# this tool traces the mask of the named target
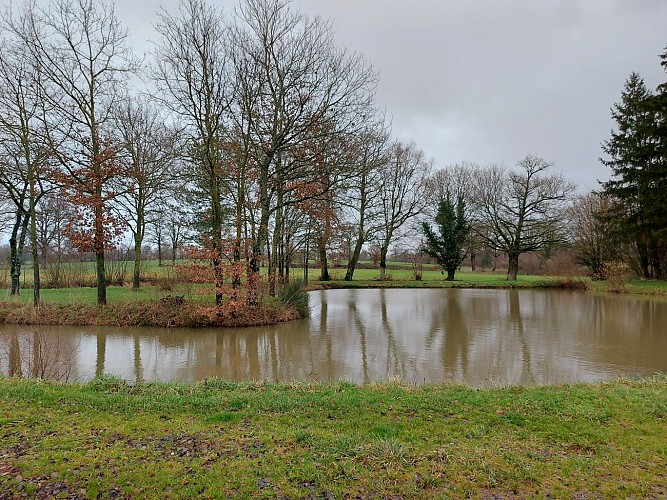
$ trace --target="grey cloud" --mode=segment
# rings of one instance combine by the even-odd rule
[[[412,139],[442,166],[461,161],[512,164],[530,152],[556,163],[556,169],[585,188],[596,188],[596,179],[608,179],[609,173],[598,161],[601,142],[608,138],[612,125],[609,109],[619,98],[625,80],[632,70],[642,74],[650,88],[667,79],[659,66],[658,55],[667,44],[667,2],[662,0],[502,0],[297,0],[294,5],[310,15],[319,15],[332,20],[339,44],[363,54],[381,73],[377,102],[391,114],[394,133],[399,139]],[[160,4],[171,10],[178,3],[174,0],[118,1],[118,14],[127,21],[140,43],[151,37],[149,27]],[[220,2],[229,11],[233,2]]]

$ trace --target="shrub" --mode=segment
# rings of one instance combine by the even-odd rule
[[[285,284],[279,295],[279,299],[282,304],[288,307],[293,307],[303,317],[309,316],[309,296],[305,289],[305,285],[303,279],[297,278]]]
[[[629,266],[625,262],[619,261],[608,261],[603,264],[603,269],[602,271],[603,277],[607,282],[609,286],[609,291],[612,292],[621,293],[626,291],[626,280],[628,279],[630,272]]]
[[[105,276],[106,284],[109,285],[123,286],[126,280],[127,275],[128,261],[124,260],[107,259],[105,266]]]
[[[588,290],[590,287],[590,283],[588,279],[569,276],[567,277],[559,278],[547,281],[540,282],[540,285],[546,287],[551,288],[555,288],[571,290]]]

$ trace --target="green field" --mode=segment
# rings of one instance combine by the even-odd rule
[[[127,281],[123,286],[111,285],[107,287],[107,301],[110,307],[105,310],[95,307],[97,299],[95,286],[76,286],[64,288],[43,288],[40,293],[43,307],[36,311],[32,307],[32,290],[26,287],[18,297],[11,297],[7,288],[0,302],[0,320],[13,323],[134,326],[139,325],[164,326],[235,326],[267,324],[272,317],[285,321],[296,317],[268,295],[268,284],[264,283],[262,295],[263,310],[252,310],[243,306],[243,300],[224,302],[236,308],[228,311],[222,323],[196,308],[210,308],[215,304],[214,288],[212,284],[188,282],[190,269],[187,265],[173,267],[169,265],[157,266],[157,262],[150,261],[146,264],[149,270],[144,275],[147,279],[138,290],[133,290]],[[465,269],[457,273],[455,281],[447,281],[442,273],[434,266],[426,266],[419,281],[415,279],[411,266],[407,264],[393,263],[387,272],[385,281],[380,281],[380,269],[368,268],[369,263],[357,270],[353,281],[343,281],[344,268],[331,269],[332,281],[319,282],[319,269],[310,269],[308,289],[335,288],[422,288],[445,287],[468,288],[557,288],[628,293],[661,296],[667,296],[667,282],[635,280],[625,282],[621,291],[612,287],[611,283],[580,277],[570,277],[519,275],[516,281],[507,281],[505,273],[475,272]],[[95,284],[92,263],[73,263],[73,273],[80,281]],[[161,299],[169,301],[173,296],[182,297],[185,305],[177,310]],[[295,268],[290,273],[291,279],[303,277],[303,268]]]
[[[455,386],[410,387],[390,383],[360,387],[344,382],[321,384],[236,384],[213,380],[194,385],[160,384],[130,385],[113,378],[96,379],[85,385],[63,385],[49,382],[0,379],[0,498],[430,498],[655,498],[667,496],[667,377],[657,376],[649,379],[616,381],[602,384],[531,388],[473,389]]]
[[[394,263],[394,268],[387,271],[386,281],[380,281],[380,269],[356,269],[353,282],[343,281],[344,269],[331,269],[332,280],[328,282],[319,282],[319,269],[309,269],[309,288],[332,287],[399,287],[408,288],[449,287],[470,288],[481,287],[498,288],[519,287],[523,288],[559,286],[562,281],[574,281],[587,283],[587,287],[596,291],[607,291],[610,285],[603,281],[592,281],[586,278],[527,275],[519,275],[516,281],[508,281],[504,273],[478,272],[463,271],[456,273],[456,281],[446,281],[440,271],[433,269],[424,270],[420,281],[415,280],[411,269],[405,264],[399,268],[398,263]],[[199,302],[213,301],[213,286],[209,285],[177,283],[179,277],[171,266],[157,266],[157,262],[149,261],[148,265],[150,270],[144,274],[152,280],[170,279],[176,282],[168,291],[160,284],[143,284],[139,290],[132,290],[129,284],[122,286],[108,286],[108,302],[155,300],[171,294],[182,295]],[[60,304],[83,303],[96,303],[96,290],[92,287],[71,287],[69,288],[43,288],[40,293],[44,302]],[[626,284],[626,293],[657,295],[667,295],[667,282],[651,280],[629,280]],[[20,297],[10,299],[8,288],[4,293],[5,300],[32,301],[32,295],[29,288],[24,288]],[[291,278],[303,277],[303,268],[298,268],[291,271]],[[93,268],[91,263],[85,263],[91,268],[86,270],[90,281],[94,282]],[[31,283],[26,281],[25,286],[29,287]]]

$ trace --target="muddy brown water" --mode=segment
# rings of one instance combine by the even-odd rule
[[[667,299],[550,290],[378,289],[370,290],[334,290],[310,292],[311,318],[269,327],[229,329],[187,329],[0,326],[0,373],[4,375],[39,376],[71,381],[86,381],[99,374],[112,374],[133,382],[154,380],[191,382],[213,377],[236,381],[348,380],[359,384],[390,380],[413,384],[455,382],[473,386],[518,384],[535,385],[601,381],[622,376],[636,376],[667,371]]]

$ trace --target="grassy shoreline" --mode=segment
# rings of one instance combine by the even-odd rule
[[[213,286],[180,284],[169,290],[147,285],[135,290],[120,286],[108,286],[108,305],[100,308],[95,303],[97,290],[90,288],[42,289],[42,306],[35,310],[31,305],[32,295],[26,290],[18,297],[6,297],[0,301],[0,323],[54,325],[145,326],[170,327],[216,327],[258,326],[290,321],[301,317],[298,312],[269,297],[259,307],[249,308],[237,304],[220,314],[213,306]],[[557,289],[586,290],[602,293],[619,293],[604,282],[595,282],[583,277],[564,277],[521,275],[514,281],[509,281],[501,274],[460,272],[454,281],[446,281],[438,270],[423,271],[422,280],[415,280],[408,269],[393,269],[385,281],[379,281],[379,272],[375,269],[359,269],[353,282],[336,279],[327,282],[311,281],[308,290],[335,289],[394,288],[525,289]],[[625,283],[622,293],[667,297],[667,282],[634,280]]]
[[[416,387],[387,383],[360,387],[349,383],[305,384],[230,383],[211,379],[195,385],[161,384],[130,385],[116,378],[95,379],[86,385],[0,378],[0,498],[131,498],[463,498],[543,498],[653,498],[667,495],[667,376],[657,375],[650,378],[553,387],[478,389],[447,385]]]
[[[158,300],[112,303],[102,307],[95,305],[78,303],[66,304],[56,304],[42,303],[37,309],[30,305],[5,301],[0,303],[0,323],[11,324],[89,326],[144,326],[170,328],[241,327],[270,325],[299,319],[301,315],[293,308],[283,306],[277,302],[249,308],[242,308],[222,313],[213,306],[206,307],[192,302],[181,302],[170,297]]]

